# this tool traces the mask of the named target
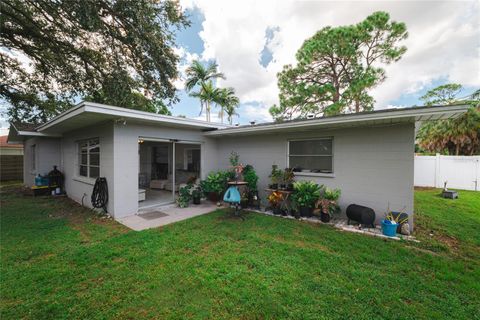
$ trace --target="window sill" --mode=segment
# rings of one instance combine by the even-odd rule
[[[333,173],[323,173],[305,172],[294,172],[294,175],[297,176],[317,177],[331,178],[335,178],[335,174]]]
[[[78,176],[76,176],[72,179],[75,181],[87,184],[93,186],[95,183],[95,179],[84,177]]]

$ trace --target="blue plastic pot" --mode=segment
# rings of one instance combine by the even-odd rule
[[[391,221],[387,220],[382,220],[381,224],[382,226],[382,231],[383,235],[391,237],[395,237],[396,235],[396,231],[398,224],[392,224]]]

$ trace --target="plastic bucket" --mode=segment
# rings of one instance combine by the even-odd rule
[[[396,231],[398,224],[392,224],[384,220],[383,219],[381,223],[382,227],[382,231],[383,235],[391,237],[395,237],[396,235]]]

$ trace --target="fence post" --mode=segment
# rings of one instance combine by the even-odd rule
[[[435,164],[435,176],[434,180],[435,184],[435,187],[438,188],[442,187],[442,183],[440,180],[440,154],[438,153],[436,153]]]

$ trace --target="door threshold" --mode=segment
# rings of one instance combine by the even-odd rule
[[[171,202],[166,202],[154,204],[144,206],[140,206],[139,205],[137,214],[144,209],[150,209],[155,207],[166,206],[174,205],[175,203],[175,201],[169,201]]]

